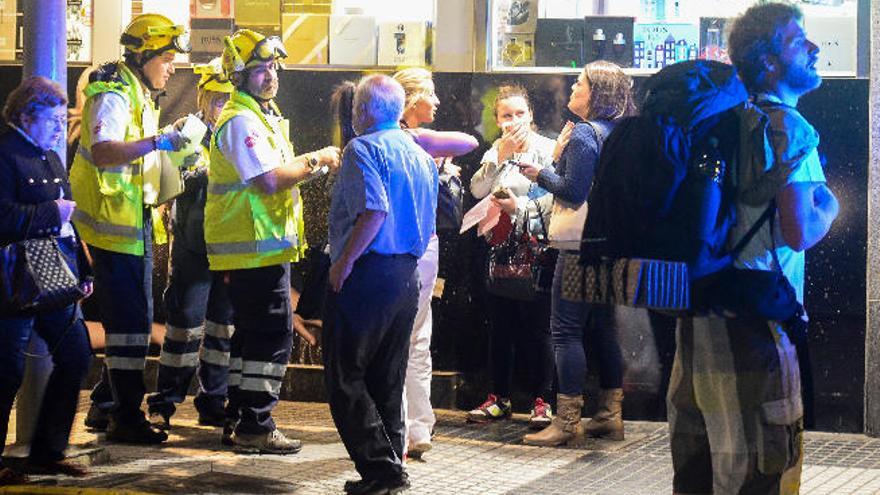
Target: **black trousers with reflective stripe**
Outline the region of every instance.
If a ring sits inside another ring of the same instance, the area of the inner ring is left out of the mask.
[[[183,402],[194,374],[198,373],[199,390],[195,400],[195,406],[200,412],[217,413],[223,409],[227,392],[228,363],[224,365],[214,360],[204,360],[206,356],[219,356],[230,352],[230,339],[211,334],[211,327],[232,325],[232,310],[222,272],[210,272],[206,254],[192,251],[175,237],[171,247],[169,279],[164,295],[167,325],[180,329],[204,328],[201,338],[184,341],[173,340],[167,332],[162,349],[157,377],[157,392],[147,398],[150,412],[160,412],[171,416],[176,410],[175,404]],[[180,361],[185,356],[199,352],[201,346],[203,350],[197,367],[189,364],[166,365],[165,361]]]
[[[409,340],[417,310],[419,284],[416,271],[416,257],[367,254],[358,259],[339,293],[329,291],[325,304],[323,351],[326,385],[332,416],[344,444],[362,478],[376,480],[398,478],[404,469],[402,463],[405,427],[402,408],[402,398],[409,347]]]
[[[236,433],[249,434],[264,433],[276,429],[271,413],[277,403],[282,379],[291,354],[292,336],[292,312],[290,298],[290,264],[286,264],[252,269],[233,270],[228,272],[228,294],[232,305],[235,330],[233,342],[234,354],[240,354],[243,365],[240,386],[229,388],[230,400],[237,408],[240,419],[236,428]]]
[[[119,422],[141,422],[144,416],[140,408],[145,392],[143,373],[152,325],[153,311],[152,276],[153,266],[152,243],[152,221],[149,209],[144,209],[144,231],[145,256],[139,256],[114,252],[90,246],[89,250],[93,261],[94,291],[100,310],[106,345],[104,366],[101,379],[92,391],[92,401],[100,407],[112,404],[111,412]]]

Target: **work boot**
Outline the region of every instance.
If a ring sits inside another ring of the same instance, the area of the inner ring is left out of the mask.
[[[254,454],[277,454],[281,455],[298,453],[302,447],[301,441],[294,439],[289,439],[281,432],[277,428],[269,432],[257,434],[247,434],[233,433],[232,438],[234,445],[234,449],[237,453]]]
[[[597,412],[586,424],[584,429],[586,434],[592,437],[597,437],[620,441],[624,440],[624,424],[622,418],[622,408],[623,392],[621,388],[615,389],[604,389],[600,392]]]
[[[168,437],[166,432],[155,429],[146,419],[136,423],[120,422],[111,416],[107,429],[106,438],[109,441],[124,443],[152,445],[164,442]]]
[[[84,423],[87,428],[98,431],[106,431],[109,421],[109,415],[107,411],[101,409],[93,402],[91,404],[86,416]]]
[[[538,446],[557,446],[561,445],[576,446],[582,445],[584,440],[584,433],[581,421],[581,412],[585,401],[581,395],[569,395],[557,394],[557,414],[552,420],[550,426],[537,433],[524,435],[523,444]]]

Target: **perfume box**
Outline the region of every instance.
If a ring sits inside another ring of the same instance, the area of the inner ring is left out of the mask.
[[[698,55],[699,33],[699,26],[695,24],[683,23],[636,23],[634,29],[634,46],[633,67],[644,69],[660,69],[680,61],[696,59]]]
[[[584,42],[585,62],[587,63],[597,60],[606,60],[614,63],[622,67],[633,67],[634,43],[633,39],[634,27],[634,17],[586,16],[583,21],[584,29]]]
[[[329,15],[317,14],[282,14],[282,38],[289,57],[284,62],[292,64],[327,64],[329,60]]]
[[[234,14],[233,5],[233,0],[190,0],[190,14],[193,19],[198,18],[232,18]]]
[[[297,14],[304,13],[327,14],[331,14],[332,6],[332,2],[328,0],[296,0],[292,2],[292,12]]]
[[[535,66],[535,39],[534,34],[522,33],[512,33],[502,35],[499,57],[500,65],[507,67],[526,67]]]
[[[376,65],[377,57],[376,31],[377,27],[376,20],[373,16],[344,14],[345,15],[331,15],[329,22],[329,58],[331,64],[350,65]]]
[[[267,29],[276,34],[280,34],[281,16],[281,0],[236,0],[234,3],[234,12],[235,24],[240,27],[257,30],[263,34],[268,34],[257,28]]]
[[[192,47],[192,51],[190,54],[190,61],[194,63],[205,63],[218,56],[222,53],[224,47],[223,38],[233,33],[233,19],[229,18],[193,18],[191,21],[191,31],[190,35]]]
[[[538,15],[538,0],[508,0],[506,1],[495,2],[498,16],[505,21],[505,27],[504,31],[508,33],[535,33],[537,25]]]
[[[538,20],[535,36],[535,62],[537,66],[548,66],[579,68],[585,64],[584,43],[584,23],[579,19],[561,19],[543,18]]]
[[[713,60],[731,64],[728,52],[727,44],[728,30],[732,23],[733,19],[714,17],[704,17],[700,19],[700,47],[699,58],[709,60]]]
[[[819,46],[820,50],[818,62],[816,68],[822,71],[829,71],[855,73],[857,67],[856,56],[857,39],[856,34],[856,19],[852,17],[820,17],[814,16],[804,18],[804,27],[808,34],[809,39]]]
[[[4,13],[0,15],[0,60],[8,61],[15,60],[16,46],[17,22],[17,15],[13,13],[9,14]]]
[[[426,53],[429,47],[428,38],[430,31],[430,24],[425,22],[401,22],[390,21],[378,23],[378,64],[386,66],[421,66],[426,64]]]

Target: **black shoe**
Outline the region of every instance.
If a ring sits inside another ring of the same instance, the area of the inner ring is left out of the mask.
[[[410,484],[406,472],[399,477],[394,479],[378,480],[354,480],[346,481],[344,487],[345,493],[352,495],[391,495],[401,493],[410,488]]]
[[[83,477],[89,474],[88,470],[83,466],[65,460],[49,461],[43,461],[29,460],[25,465],[23,470],[25,474],[36,475],[64,475],[72,477]]]
[[[221,438],[221,444],[225,446],[234,446],[233,434],[236,422],[228,421],[224,421],[223,432]]]
[[[148,445],[159,444],[167,440],[168,436],[166,432],[155,429],[148,421],[144,420],[142,422],[132,424],[119,422],[111,418],[109,425],[107,429],[106,439],[110,441],[122,443],[143,444]]]
[[[172,415],[156,411],[149,413],[149,422],[154,428],[159,430],[166,431],[170,430],[172,428],[170,421],[171,416]]]
[[[108,428],[109,416],[105,410],[100,409],[96,404],[92,403],[87,413],[84,423],[87,428],[99,431],[104,431]]]

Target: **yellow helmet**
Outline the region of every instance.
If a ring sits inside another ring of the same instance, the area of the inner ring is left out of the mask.
[[[201,75],[198,85],[199,90],[203,90],[229,94],[233,92],[234,87],[227,77],[222,67],[221,59],[218,57],[205,64],[201,64],[193,66],[193,73]]]
[[[231,36],[224,37],[225,46],[222,56],[222,66],[228,78],[234,73],[242,71],[259,63],[276,60],[287,57],[287,53],[280,39],[276,36],[268,37],[248,29],[239,29]]]
[[[188,33],[184,26],[175,24],[171,19],[159,14],[148,13],[136,16],[125,29],[120,38],[120,43],[124,46],[127,53],[146,53],[154,55],[170,50],[176,51],[180,53],[189,53],[191,49]]]

